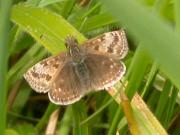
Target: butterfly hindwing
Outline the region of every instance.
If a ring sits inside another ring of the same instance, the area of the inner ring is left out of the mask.
[[[51,86],[51,88],[48,94],[49,95],[49,99],[54,103],[57,104],[65,105],[74,103],[74,102],[79,100],[82,97],[80,96],[84,96],[82,92],[82,86],[80,80],[80,79],[77,75],[75,71],[75,67],[71,62],[67,62],[64,66],[62,70],[58,73],[57,77],[53,82]]]
[[[60,69],[61,71],[61,66],[62,68],[64,63],[65,57],[64,53],[61,53],[61,55],[55,56],[50,57],[39,62],[29,69],[24,75],[24,77],[27,81],[31,87],[33,89],[37,92],[41,92],[45,93],[50,90],[49,89],[50,84],[53,80],[55,78],[56,74]]]
[[[126,37],[124,30],[117,30],[119,31],[114,31],[105,33],[101,35],[87,41],[82,45],[82,49],[83,47],[88,53],[97,54],[106,55],[117,59],[121,59],[124,58],[128,51],[128,45]]]
[[[124,74],[126,70],[126,68],[123,62],[118,62],[117,60],[110,58],[106,56],[94,54],[88,54],[86,59],[85,60],[85,64],[87,65],[89,72],[92,88],[92,89],[99,90],[113,86],[118,81],[121,79]]]

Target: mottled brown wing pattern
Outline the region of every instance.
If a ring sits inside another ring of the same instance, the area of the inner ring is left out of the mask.
[[[105,33],[101,35],[89,40],[84,43],[83,44],[82,48],[84,48],[87,52],[88,53],[97,54],[106,55],[117,59],[121,59],[124,58],[128,51],[128,45],[126,37],[124,30],[117,30],[119,31],[114,31]]]
[[[60,54],[62,55],[54,56],[50,57],[39,62],[29,69],[24,75],[24,77],[27,81],[31,87],[33,89],[37,92],[42,93],[40,92],[46,93],[51,88],[49,88],[51,83],[56,76],[57,72],[62,68],[65,60],[65,54],[63,53]]]
[[[80,78],[76,75],[75,71],[75,67],[71,62],[67,62],[64,66],[62,70],[58,73],[57,77],[53,82],[51,86],[51,88],[48,94],[50,101],[56,104],[66,105],[71,104],[79,100],[84,94],[82,92],[82,86],[80,80]]]
[[[88,68],[91,82],[91,89],[100,90],[107,88],[112,86],[120,80],[125,73],[126,69],[125,64],[124,66],[123,62],[118,62],[117,60],[110,58],[106,56],[93,54],[88,54],[86,59],[84,61]]]
[[[39,62],[29,69],[24,75],[24,77],[27,81],[31,87],[33,89],[37,92],[41,92],[46,93],[47,91],[50,101],[56,104],[62,105],[66,105],[71,104],[77,101],[87,93],[93,90],[100,90],[105,89],[112,86],[120,80],[125,73],[126,69],[125,65],[119,60],[125,57],[128,51],[128,45],[125,34],[124,29],[116,31],[105,33],[97,37],[87,41],[79,48],[75,38],[71,37],[66,39],[66,43],[68,51],[67,53],[61,53],[57,56],[53,56]]]

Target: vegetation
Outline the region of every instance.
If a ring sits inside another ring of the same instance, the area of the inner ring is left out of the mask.
[[[77,135],[93,135],[106,134],[110,135],[121,134],[150,135],[160,134],[161,135],[169,134],[176,135],[180,134],[180,127],[178,127],[180,110],[180,99],[179,95],[180,83],[180,22],[180,0],[132,0],[68,0],[17,0],[13,1],[9,0],[1,0],[0,3],[0,102],[0,135],[39,135],[47,134],[66,135],[70,134]],[[94,92],[89,94],[78,102],[68,106],[58,106],[50,103],[46,94],[39,94],[33,91],[23,78],[23,74],[27,71],[27,69],[42,59],[65,50],[64,42],[66,37],[70,34],[75,35],[80,43],[88,39],[96,36],[102,33],[123,28],[127,35],[130,50],[127,57],[123,60],[126,64],[127,70],[126,74],[121,81],[114,88],[110,88],[108,91]]]

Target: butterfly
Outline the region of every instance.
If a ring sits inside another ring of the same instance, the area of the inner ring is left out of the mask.
[[[79,47],[78,42],[73,36],[67,36],[65,44],[68,52],[62,52],[56,56],[52,56],[41,61],[36,64],[29,69],[24,75],[24,77],[32,88],[37,92],[42,93],[48,93],[48,96],[51,102],[55,104],[62,105],[66,105],[71,104],[79,100],[88,93],[92,91],[96,91],[106,89],[109,87],[111,87],[120,80],[125,73],[126,67],[121,60],[125,57],[128,52],[128,45],[126,37],[124,30],[118,30],[116,31],[108,32],[100,35],[92,39],[86,41]]]

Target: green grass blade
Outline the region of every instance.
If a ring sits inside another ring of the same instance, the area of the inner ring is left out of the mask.
[[[61,14],[64,18],[68,18],[68,17],[72,11],[74,6],[75,6],[76,2],[76,0],[68,0],[65,2],[65,6],[64,6]]]
[[[38,45],[36,44],[34,45],[23,55],[21,59],[16,62],[16,64],[14,64],[8,72],[8,78],[9,80],[12,76],[16,75],[14,74],[16,73],[21,69],[24,64],[25,63],[33,57],[34,57],[34,55],[40,51],[41,47]]]
[[[60,128],[58,130],[58,135],[68,135],[68,132],[69,134],[71,127],[72,129],[72,123],[73,115],[72,106],[68,106],[70,107],[66,107],[68,108],[66,109],[61,122],[59,124]]]
[[[74,123],[73,131],[73,135],[88,135],[88,128],[87,124],[85,124],[81,125],[80,122],[87,117],[86,107],[84,103],[81,101],[77,102],[77,103],[72,105],[74,117],[73,118],[74,120],[73,125]]]
[[[40,131],[43,129],[47,122],[49,118],[49,117],[52,113],[52,112],[58,108],[59,107],[51,103],[49,103],[48,107],[45,112],[43,116],[37,124],[36,127],[37,130]]]
[[[112,16],[107,13],[101,13],[103,14],[99,14],[94,16],[87,19],[85,24],[83,25],[82,30],[84,32],[86,32],[97,29],[97,28],[101,28],[101,27],[109,25],[115,23],[116,21]]]
[[[8,45],[9,35],[10,22],[9,17],[11,4],[11,0],[2,1],[2,0],[0,2],[0,17],[1,15],[0,22],[0,117],[1,121],[0,128],[0,134],[3,135],[5,134],[6,122],[6,108],[7,84],[8,83],[7,80],[8,60],[8,54],[9,49]]]
[[[123,116],[123,112],[121,107],[119,107],[116,112],[110,127],[108,133],[108,135],[115,135],[117,131],[118,124],[119,124],[121,118],[122,120]]]
[[[135,1],[128,0],[124,1],[115,0],[113,1],[105,0],[101,2],[105,3],[104,4],[115,17],[125,26],[126,26],[130,33],[132,33],[138,39],[142,42],[144,47],[148,50],[148,51],[154,60],[155,59],[162,70],[172,81],[179,89],[180,87],[180,72],[178,72],[180,68],[180,48],[179,43],[180,45],[180,39],[178,34],[174,32],[170,26],[169,26],[157,16],[154,12],[152,13],[150,12],[140,5]],[[131,11],[130,9],[126,7],[130,7]]]
[[[174,0],[175,8],[175,21],[176,25],[176,29],[180,34],[180,1],[178,0]]]
[[[52,0],[54,1],[50,0],[41,0],[38,4],[39,7],[43,7],[56,3],[61,2],[66,0]]]
[[[154,5],[154,9],[159,13],[162,15],[164,12],[164,11],[166,8],[168,4],[169,0],[156,0]]]
[[[158,67],[156,62],[154,62],[149,73],[146,83],[142,91],[142,92],[141,96],[144,97],[145,97],[146,100],[146,96],[150,91],[151,86],[152,86],[156,76],[158,70],[157,66]]]
[[[177,88],[173,88],[171,92],[170,100],[169,100],[167,109],[166,110],[166,114],[164,122],[164,124],[163,124],[165,128],[168,128],[170,124],[170,122],[172,118],[174,112],[174,108],[176,104],[176,100],[178,95],[178,89]]]
[[[164,118],[164,111],[166,111],[167,104],[168,102],[169,94],[172,88],[172,83],[168,80],[167,80],[160,96],[157,106],[155,113],[156,117],[160,120],[161,120],[162,123],[165,123],[163,122]]]
[[[150,63],[150,60],[147,54],[145,53],[146,51],[143,46],[139,45],[141,46],[138,46],[137,50],[134,56],[132,61],[128,72],[132,72],[131,76],[126,89],[127,95],[130,99],[132,98],[135,93],[138,89],[144,77],[145,72],[149,63]],[[130,71],[131,70],[133,71]]]
[[[85,124],[97,116],[99,115],[97,114],[99,114],[109,105],[110,105],[111,102],[112,104],[113,98],[111,98],[110,100],[109,98],[108,102],[106,98],[103,102],[103,105],[100,107],[92,114],[88,117],[82,121],[81,120],[81,125]]]

